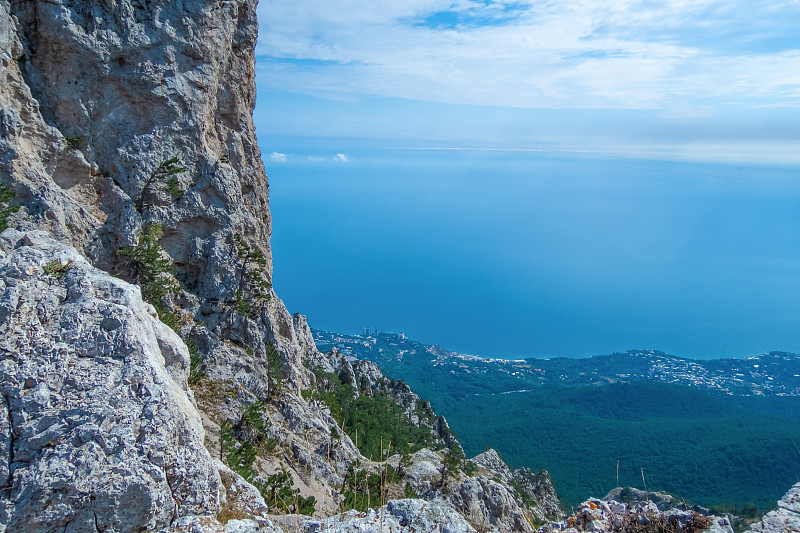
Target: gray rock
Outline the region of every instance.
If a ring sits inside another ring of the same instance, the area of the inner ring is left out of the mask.
[[[800,483],[797,483],[779,500],[777,508],[764,516],[762,520],[753,525],[748,529],[748,533],[757,533],[800,532]]]
[[[267,275],[271,276],[270,230],[267,180],[256,143],[251,112],[255,101],[254,50],[256,37],[255,0],[216,3],[203,0],[149,4],[127,0],[111,0],[102,3],[55,0],[38,5],[0,0],[0,106],[3,110],[0,166],[16,190],[28,224],[51,231],[57,238],[75,245],[101,268],[115,268],[114,250],[131,244],[143,222],[162,222],[166,228],[164,245],[183,275],[192,279],[195,293],[205,298],[218,299],[233,296],[236,259],[231,238],[234,232],[242,234],[251,246],[265,253]],[[151,190],[141,214],[135,209],[148,178],[161,162],[176,155],[187,171],[176,176],[184,193],[176,200],[162,190]]]
[[[419,494],[424,494],[430,492],[438,483],[441,477],[441,469],[443,464],[442,457],[438,454],[427,449],[422,449],[411,456],[412,465],[405,470],[412,488]]]
[[[388,531],[400,533],[410,533],[424,531],[434,531],[444,533],[474,533],[475,529],[449,505],[439,502],[428,502],[416,499],[405,499],[403,500],[391,500],[382,508],[364,513],[352,511],[323,520],[309,520],[302,524],[302,533],[319,533],[323,532],[338,533],[382,533]]]
[[[520,487],[530,498],[536,505],[537,516],[541,515],[542,519],[558,519],[566,516],[561,506],[561,503],[557,495],[549,473],[544,469],[534,472],[526,468],[522,468],[513,471],[513,477],[517,487]]]
[[[229,520],[225,525],[224,533],[257,533],[263,530],[256,521],[248,519],[238,520]]]
[[[614,500],[603,500],[592,498],[582,503],[574,514],[563,521],[549,523],[539,528],[539,533],[552,533],[557,532],[572,533],[587,532],[608,533],[620,531],[646,531],[654,530],[697,531],[700,527],[706,533],[733,533],[733,528],[726,517],[705,516],[692,510],[673,509],[661,511],[654,502],[648,500],[625,503]]]
[[[456,485],[444,496],[475,528],[481,531],[511,532],[532,532],[531,515],[517,500],[513,491],[506,485],[482,476],[469,478]]]
[[[512,471],[495,450],[490,449],[472,458],[472,462],[487,472],[489,477],[508,487],[513,486],[512,491],[516,500],[524,499],[534,502],[534,507],[530,511],[535,517],[537,521],[558,519],[565,516],[549,475],[548,471],[542,470],[535,472],[525,468]],[[519,513],[525,512],[518,501]],[[490,509],[493,505],[491,501],[487,501]],[[516,494],[522,490],[525,494]]]
[[[710,513],[709,509],[696,505],[687,506],[684,502],[667,493],[656,491],[645,491],[632,487],[618,487],[611,490],[603,499],[607,501],[632,502],[651,501],[657,506],[659,510],[664,511],[673,508],[684,510],[691,510],[706,515]]]
[[[472,458],[472,461],[478,466],[487,470],[492,474],[507,482],[512,479],[512,472],[494,449],[490,449]]]
[[[94,531],[94,526],[106,531],[159,530],[177,519],[189,515],[217,515],[223,488],[217,470],[203,444],[203,429],[186,382],[189,360],[187,348],[177,335],[154,317],[153,307],[143,302],[137,288],[92,267],[75,249],[59,243],[41,232],[23,234],[7,229],[0,240],[0,307],[5,311],[0,322],[0,395],[0,437],[2,461],[0,500],[6,509],[0,528],[9,531]],[[44,267],[54,261],[72,266],[60,280],[45,272]]]

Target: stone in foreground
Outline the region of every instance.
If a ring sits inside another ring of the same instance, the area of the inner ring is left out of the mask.
[[[186,383],[190,355],[179,337],[156,318],[154,308],[141,300],[140,289],[94,268],[73,248],[57,242],[46,233],[7,230],[0,235],[0,402],[0,531],[18,532],[53,531],[159,531],[182,517],[195,515],[216,516],[225,495],[218,471],[203,444],[203,428]]]

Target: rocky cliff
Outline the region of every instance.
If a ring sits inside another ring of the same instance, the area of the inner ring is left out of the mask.
[[[0,531],[196,531],[383,531],[415,531],[436,526],[443,531],[532,531],[535,524],[561,513],[547,473],[511,472],[494,453],[467,461],[448,424],[401,382],[386,379],[373,364],[318,352],[304,317],[290,314],[272,289],[268,184],[255,138],[251,112],[254,104],[255,0],[128,0],[27,2],[0,0],[0,226],[10,227],[0,237],[0,435]],[[389,415],[394,435],[413,436],[414,443],[376,441],[371,421]]]

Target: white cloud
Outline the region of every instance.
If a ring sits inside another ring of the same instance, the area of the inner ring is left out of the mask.
[[[452,103],[540,108],[649,108],[658,109],[703,107],[711,98],[748,105],[800,106],[800,80],[797,45],[774,44],[793,40],[800,17],[800,2],[775,0],[622,0],[615,2],[592,0],[478,2],[467,0],[343,0],[333,3],[324,0],[262,1],[259,6],[261,25],[258,45],[260,84],[292,92],[373,95]],[[441,24],[431,16],[443,10],[461,18],[457,24]]]
[[[272,162],[281,163],[287,162],[288,158],[287,154],[276,152],[274,152],[269,155],[269,157]]]
[[[345,163],[351,161],[347,155],[339,153],[332,157],[316,156],[308,156],[308,160],[314,162],[336,162]]]

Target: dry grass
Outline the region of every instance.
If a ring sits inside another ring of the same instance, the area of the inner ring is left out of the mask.
[[[618,525],[612,524],[611,531],[615,533],[701,533],[712,525],[713,521],[710,517],[704,516],[693,512],[685,526],[681,527],[675,517],[668,520],[664,515],[652,513],[648,515],[645,523],[640,523],[640,515],[634,514],[624,514],[622,522]]]

